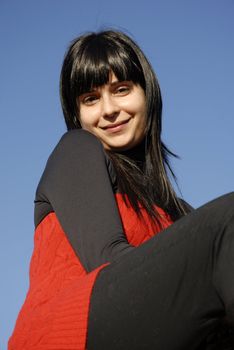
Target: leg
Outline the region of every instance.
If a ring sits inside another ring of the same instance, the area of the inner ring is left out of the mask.
[[[120,259],[103,270],[100,274],[95,284],[91,300],[88,331],[87,350],[110,349],[151,349],[170,350],[197,349],[225,315],[234,323],[234,208],[234,194],[229,194],[209,203],[173,224],[170,228]]]

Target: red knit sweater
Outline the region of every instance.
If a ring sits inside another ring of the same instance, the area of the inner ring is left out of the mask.
[[[8,350],[84,350],[86,342],[89,306],[92,289],[98,274],[106,265],[101,266],[89,273],[87,273],[71,247],[61,227],[55,214],[52,212],[46,216],[36,229],[34,243],[34,249],[30,266],[30,286],[24,303],[17,320],[13,334],[9,341]],[[160,231],[159,227],[152,222],[144,210],[142,210],[143,219],[139,219],[133,210],[125,205],[121,195],[117,194],[116,197],[125,233],[130,244],[137,247]],[[158,211],[161,216],[162,227],[165,228],[172,223],[169,217],[158,207]]]

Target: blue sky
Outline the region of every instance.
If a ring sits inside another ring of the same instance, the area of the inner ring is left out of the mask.
[[[59,99],[58,89],[60,69],[65,50],[72,39],[83,32],[103,29],[112,27],[126,31],[139,43],[151,62],[158,76],[162,90],[164,104],[163,117],[163,140],[182,159],[172,161],[184,199],[196,207],[222,194],[233,190],[234,163],[233,159],[234,141],[234,40],[234,0],[153,0],[137,1],[122,0],[116,1],[98,0],[82,1],[42,0],[38,1],[28,0],[0,0],[0,40],[1,46],[0,63],[0,127],[1,179],[0,183],[1,203],[0,268],[1,288],[0,311],[0,350],[6,349],[7,339],[12,331],[17,315],[25,297],[28,286],[28,270],[33,247],[33,203],[35,190],[49,154],[65,130]]]

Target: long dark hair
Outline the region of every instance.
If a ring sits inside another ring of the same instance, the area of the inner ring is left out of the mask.
[[[77,97],[95,87],[101,86],[108,83],[111,70],[120,82],[128,80],[140,85],[145,91],[147,116],[146,136],[144,142],[144,164],[140,166],[137,161],[126,152],[108,152],[117,174],[119,188],[124,197],[139,215],[141,206],[158,222],[159,216],[155,208],[155,203],[162,208],[175,220],[185,214],[186,210],[183,204],[178,198],[171,184],[169,177],[176,179],[169,162],[169,156],[176,156],[165,145],[161,140],[162,99],[159,84],[155,74],[149,62],[137,44],[127,35],[118,31],[109,30],[96,33],[90,33],[80,36],[72,42],[66,54],[62,67],[60,83],[60,92],[61,102],[66,124],[68,129],[82,128],[79,121],[79,106],[77,102]]]

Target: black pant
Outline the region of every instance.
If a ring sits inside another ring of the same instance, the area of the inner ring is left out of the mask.
[[[205,205],[179,220],[166,230],[134,250],[128,253],[102,270],[95,284],[91,299],[88,329],[88,339],[87,346],[88,350],[124,349],[129,350],[141,349],[172,350],[182,350],[201,349],[208,336],[214,332],[224,317],[233,327],[234,323],[234,192],[221,197]]]

